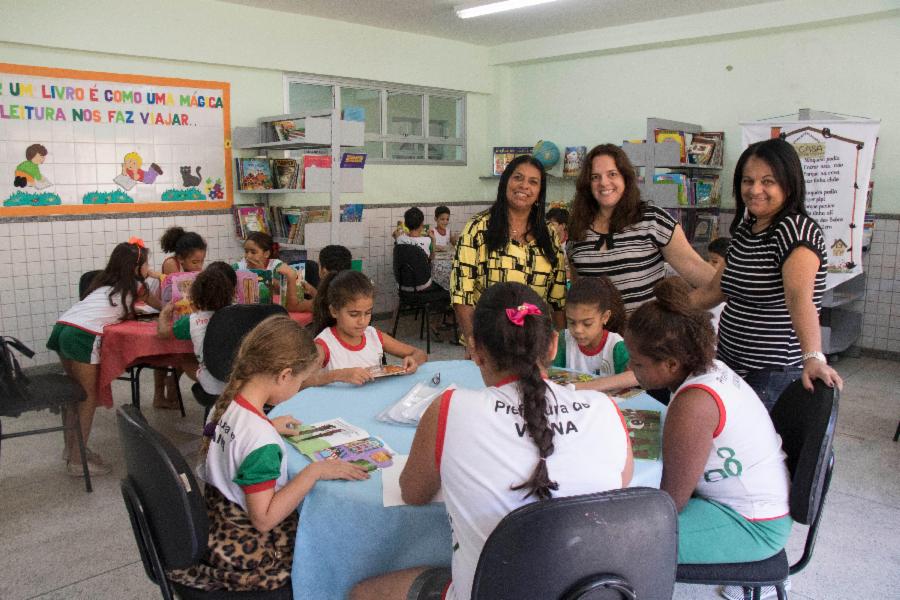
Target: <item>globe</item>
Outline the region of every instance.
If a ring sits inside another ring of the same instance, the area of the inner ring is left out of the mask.
[[[548,170],[555,166],[560,161],[560,149],[552,142],[544,140],[539,140],[534,148],[534,157]]]

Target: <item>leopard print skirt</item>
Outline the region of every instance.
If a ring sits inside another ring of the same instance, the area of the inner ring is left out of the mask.
[[[296,510],[268,533],[261,533],[252,524],[248,514],[238,505],[225,498],[214,486],[207,485],[205,495],[210,527],[207,557],[198,564],[189,568],[168,571],[170,580],[193,588],[211,591],[216,590],[241,591],[278,589],[288,584],[290,578],[298,519]]]

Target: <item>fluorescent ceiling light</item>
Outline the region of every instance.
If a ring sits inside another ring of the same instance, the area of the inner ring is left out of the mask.
[[[503,0],[475,6],[459,6],[455,8],[457,16],[462,19],[477,17],[495,13],[527,7],[557,1],[555,0]]]

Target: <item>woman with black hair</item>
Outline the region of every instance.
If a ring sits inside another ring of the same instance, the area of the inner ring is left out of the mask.
[[[450,280],[451,301],[455,310],[460,331],[467,340],[471,336],[474,307],[488,286],[502,282],[515,282],[527,285],[549,304],[557,327],[562,329],[565,320],[563,312],[565,301],[566,272],[564,254],[555,233],[548,227],[544,216],[547,180],[547,176],[542,164],[532,156],[520,156],[511,161],[501,176],[496,200],[490,209],[474,216],[465,226],[458,239]]]
[[[830,386],[842,387],[842,378],[828,365],[822,352],[819,316],[825,286],[826,250],[822,229],[805,211],[805,180],[798,154],[788,142],[778,138],[752,144],[743,152],[735,168],[733,183],[736,211],[730,230],[732,237],[724,270],[719,272],[711,285],[693,292],[692,297],[695,306],[707,309],[726,301],[719,325],[718,358],[744,378],[770,411],[784,389],[799,377],[810,391],[813,380],[820,379]]]

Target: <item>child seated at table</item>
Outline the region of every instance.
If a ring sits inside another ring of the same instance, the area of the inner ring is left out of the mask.
[[[419,208],[413,207],[404,212],[404,224],[405,230],[398,227],[393,233],[396,244],[409,244],[416,245],[423,249],[426,255],[430,258],[432,253],[432,239],[428,234],[424,233],[424,214]]]
[[[65,372],[85,390],[86,398],[78,405],[78,416],[86,448],[97,403],[97,381],[99,373],[101,335],[106,326],[123,320],[136,318],[135,303],[142,300],[154,308],[160,308],[159,299],[149,291],[144,282],[149,273],[148,252],[140,238],[132,238],[127,242],[119,243],[114,248],[106,266],[92,281],[84,298],[62,314],[54,326],[46,347],[58,353]],[[65,413],[64,418],[65,424],[73,429],[66,430],[64,455],[69,475],[82,478],[81,454],[74,429],[75,413]],[[87,462],[91,476],[109,473],[110,468],[96,452],[87,449]]]
[[[208,558],[197,566],[168,572],[171,579],[188,586],[204,590],[246,591],[279,589],[289,584],[298,518],[297,507],[318,481],[331,479],[362,480],[369,477],[362,467],[340,460],[312,462],[291,479],[287,477],[286,449],[280,435],[295,433],[300,423],[288,415],[268,421],[262,410],[265,404],[277,405],[294,395],[316,364],[317,354],[309,334],[285,314],[268,318],[247,334],[240,347],[227,386],[215,405],[205,428],[201,455],[205,457],[203,478],[206,483],[205,498],[209,517]]]
[[[428,408],[420,421],[400,483],[403,500],[410,504],[427,504],[441,489],[450,519],[454,544],[451,570],[417,567],[364,580],[351,593],[352,600],[424,598],[446,598],[452,600],[469,599],[475,569],[487,536],[508,513],[529,503],[559,497],[599,492],[629,485],[633,470],[631,446],[621,413],[610,397],[595,391],[573,391],[542,378],[543,365],[554,355],[557,342],[548,306],[531,288],[517,283],[498,283],[486,289],[475,308],[471,354],[483,377],[487,389],[447,391]]]
[[[360,385],[374,379],[370,369],[381,366],[385,352],[402,359],[402,368],[408,373],[413,373],[428,357],[422,350],[401,342],[370,325],[374,303],[375,289],[370,279],[361,272],[346,270],[338,273],[330,273],[321,283],[314,307],[314,329],[317,333],[316,339],[322,371],[310,377],[308,381],[309,385],[324,385],[338,381]]]
[[[285,289],[279,291],[283,294],[287,294],[286,309],[291,312],[301,312],[300,302],[297,291],[299,277],[297,272],[278,258],[278,246],[269,234],[257,231],[247,235],[244,244],[244,258],[232,265],[235,270],[245,270],[250,269],[271,271],[284,276],[286,280]]]
[[[160,244],[163,251],[172,254],[163,261],[160,272],[164,276],[178,272],[197,272],[203,269],[207,248],[205,240],[198,234],[194,232],[187,232],[181,226],[168,228],[160,239]],[[177,376],[160,370],[154,370],[154,393],[153,404],[154,408],[171,409],[179,409],[180,405],[176,394]]]
[[[638,385],[633,373],[628,369],[629,356],[622,337],[619,333],[625,322],[625,311],[620,295],[610,280],[606,276],[581,278],[574,283],[568,293],[565,308],[567,327],[559,344],[554,366],[599,376],[591,381],[574,383],[575,389],[591,389],[599,391],[609,391],[627,389]]]
[[[446,206],[441,205],[435,208],[434,214],[435,220],[435,225],[428,233],[432,240],[434,252],[449,252],[455,245],[459,235],[451,233],[449,226],[450,214],[450,209]]]
[[[172,338],[192,341],[197,364],[185,364],[181,366],[191,378],[198,382],[207,394],[218,395],[224,391],[225,383],[212,376],[205,366],[203,356],[203,345],[208,324],[215,312],[231,304],[234,293],[236,277],[233,270],[225,263],[220,262],[212,264],[198,275],[191,285],[190,295],[193,306],[196,310],[188,315],[183,316],[173,323],[174,303],[168,303],[162,310],[159,317],[157,335],[161,338]],[[226,268],[233,280],[227,275]]]
[[[715,338],[708,311],[691,308],[688,298],[691,288],[683,279],[669,278],[655,286],[655,299],[639,307],[629,318],[625,334],[634,373],[644,389],[667,388],[672,391],[663,432],[663,471],[661,489],[670,494],[679,512],[678,559],[680,563],[726,563],[759,561],[774,555],[784,547],[791,530],[788,501],[790,481],[780,441],[765,407],[748,383],[715,357]]]
[[[352,268],[352,255],[349,249],[341,245],[327,245],[320,250],[318,263],[320,283],[326,278],[329,273],[335,273]],[[318,293],[318,289],[304,280],[302,284],[305,294],[307,297],[299,302],[299,308],[301,312],[313,312],[315,298]]]

